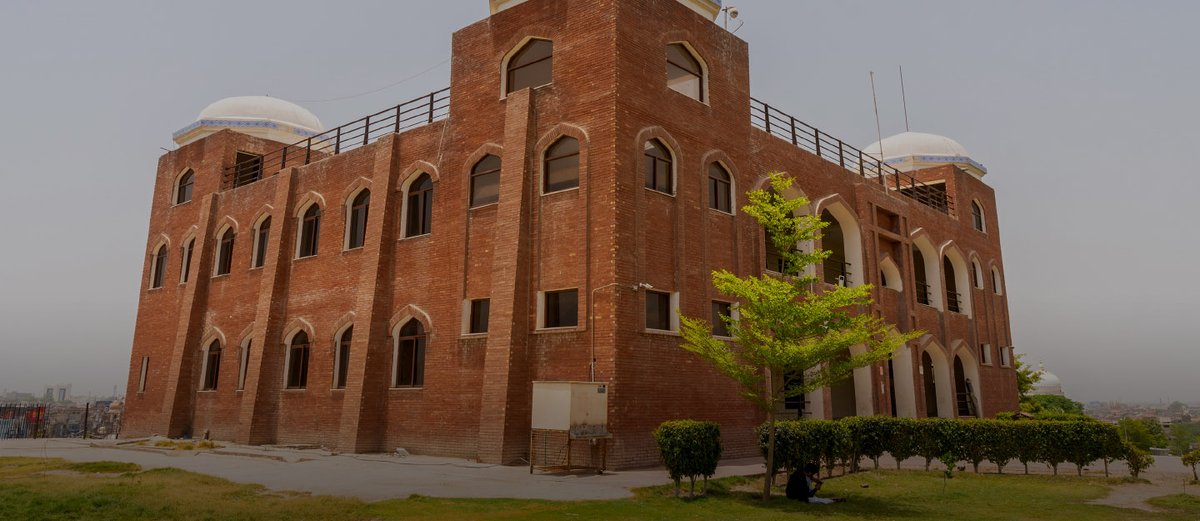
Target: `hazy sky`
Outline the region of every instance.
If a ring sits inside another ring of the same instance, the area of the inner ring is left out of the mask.
[[[1200,106],[1199,3],[1187,1],[906,1],[726,0],[740,7],[744,26],[736,33],[750,43],[753,95],[853,144],[876,140],[868,72],[875,70],[884,136],[905,130],[896,66],[904,65],[911,130],[944,134],[959,141],[990,170],[986,180],[996,191],[1016,349],[1059,375],[1069,396],[1078,400],[1200,401],[1200,320],[1193,317],[1200,278],[1185,269],[1197,262],[1200,245],[1193,221],[1200,192]],[[206,104],[226,96],[267,94],[302,103],[330,127],[449,84],[450,32],[487,16],[486,0],[355,2],[170,2],[0,1],[0,354],[0,389],[35,391],[45,384],[72,383],[76,393],[107,393],[125,387],[156,163],[175,131],[191,122]],[[348,97],[403,81],[378,93]]]

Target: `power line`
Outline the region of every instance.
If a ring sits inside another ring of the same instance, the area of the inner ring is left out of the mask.
[[[442,66],[450,61],[449,56],[447,58],[413,75],[401,79],[397,81],[381,87],[360,93],[351,95],[325,99],[303,100],[293,100],[294,102],[303,103],[320,103],[345,100],[359,97],[380,92],[394,87],[411,80],[417,78]]]

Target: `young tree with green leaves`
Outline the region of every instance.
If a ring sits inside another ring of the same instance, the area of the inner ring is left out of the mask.
[[[830,252],[819,250],[804,252],[797,249],[798,244],[817,239],[824,224],[817,216],[796,214],[809,202],[801,197],[790,199],[784,196],[791,188],[794,180],[779,172],[770,175],[770,189],[749,191],[750,204],[742,209],[763,225],[772,244],[783,259],[781,274],[740,277],[723,269],[713,273],[713,284],[721,294],[737,299],[737,317],[721,316],[733,342],[715,338],[707,320],[680,315],[683,348],[700,356],[737,383],[743,396],[765,413],[768,419],[767,477],[764,481],[763,500],[769,499],[774,476],[775,412],[786,398],[796,397],[836,383],[851,375],[854,369],[888,359],[893,351],[924,332],[900,333],[879,318],[858,311],[867,309],[871,302],[869,285],[815,291],[817,277],[805,274],[806,268],[823,261]],[[849,349],[862,346],[855,355]]]

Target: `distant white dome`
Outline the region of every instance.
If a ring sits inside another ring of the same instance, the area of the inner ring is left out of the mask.
[[[174,140],[182,146],[223,129],[229,129],[288,144],[320,133],[325,130],[319,119],[311,112],[300,106],[282,99],[265,96],[239,96],[222,99],[207,106],[199,114],[195,122],[174,133]]]
[[[1055,375],[1045,369],[1044,364],[1039,367],[1041,373],[1041,377],[1030,392],[1031,395],[1052,395],[1063,396],[1065,395],[1063,391],[1060,379]]]
[[[916,132],[905,132],[885,138],[862,148],[865,153],[876,158],[882,158],[884,162],[904,171],[908,171],[950,163],[957,164],[978,177],[986,175],[986,168],[981,164],[973,160],[966,148],[953,139],[940,135]]]

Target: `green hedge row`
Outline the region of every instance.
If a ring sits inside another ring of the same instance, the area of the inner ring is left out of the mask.
[[[1075,464],[1080,475],[1084,466],[1104,460],[1106,475],[1109,461],[1126,460],[1134,477],[1154,462],[1150,455],[1123,443],[1115,426],[1093,421],[1072,421],[957,419],[919,419],[880,417],[852,417],[839,420],[802,420],[777,422],[775,462],[776,470],[785,469],[789,472],[807,462],[818,462],[830,471],[838,465],[849,465],[854,472],[863,457],[872,459],[877,469],[879,457],[888,452],[898,463],[913,457],[924,457],[927,470],[934,459],[940,461],[949,469],[961,462],[969,462],[977,473],[982,461],[989,461],[1002,468],[1013,460],[1024,464],[1026,474],[1030,462],[1046,463],[1057,474],[1059,464],[1066,462]],[[765,455],[767,447],[767,431],[765,425],[759,429],[761,451]]]
[[[704,492],[707,493],[707,481],[715,472],[722,453],[719,424],[710,421],[674,420],[662,423],[653,433],[658,446],[663,463],[675,485],[675,496],[679,497],[681,478],[689,477],[691,485],[690,495],[694,496],[696,476],[701,476],[704,480]]]

